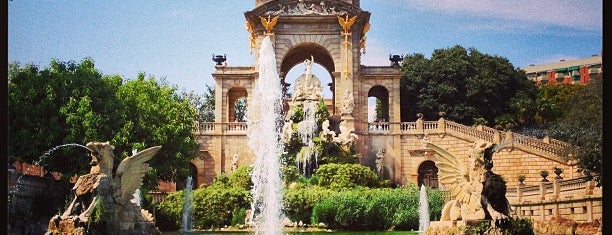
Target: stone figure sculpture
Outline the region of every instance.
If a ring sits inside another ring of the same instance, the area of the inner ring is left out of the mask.
[[[339,127],[340,132],[337,137],[334,137],[333,140],[335,142],[343,145],[347,145],[352,144],[354,140],[358,139],[358,136],[354,133],[354,129],[353,129],[346,125],[348,124],[344,120],[340,122]]]
[[[74,199],[64,213],[51,218],[46,234],[82,234],[86,233],[85,229],[92,220],[102,220],[106,222],[103,233],[116,234],[162,234],[154,225],[153,215],[131,202],[134,192],[141,186],[144,175],[151,169],[147,162],[152,159],[162,146],[152,147],[136,153],[122,160],[113,175],[113,162],[115,157],[113,153],[114,147],[107,142],[91,142],[86,145],[91,151],[91,169],[89,174],[80,176],[72,189],[75,195]],[[102,217],[94,218],[95,213],[102,214]]]
[[[506,195],[506,184],[501,177],[491,171],[492,165],[492,154],[500,149],[502,146],[483,141],[476,141],[469,150],[468,157],[468,164],[466,165],[455,156],[443,149],[431,143],[427,143],[427,147],[435,151],[435,163],[439,170],[438,172],[440,183],[444,185],[451,194],[452,200],[443,207],[442,213],[440,221],[474,220],[493,219],[500,219],[509,217],[510,207]]]
[[[323,139],[327,139],[330,135],[332,137],[336,136],[336,132],[329,129],[330,125],[330,124],[329,120],[326,120],[322,122],[322,125],[320,135]]]
[[[386,153],[386,149],[382,148],[376,153],[376,158],[375,162],[376,166],[377,174],[382,177],[383,173],[384,165],[384,158]]]
[[[343,109],[342,114],[352,114],[354,107],[354,100],[352,92],[348,91],[345,95],[342,104]]]
[[[322,87],[320,81],[317,77],[312,74],[312,65],[314,62],[314,57],[311,55],[311,59],[307,59],[304,61],[305,69],[305,73],[296,79],[295,83],[294,94],[292,102],[308,100],[312,100],[316,101],[322,98]]]
[[[233,157],[232,158],[232,162],[231,169],[232,173],[234,171],[238,168],[238,163],[239,157],[237,151],[237,149],[234,153]]]
[[[290,119],[286,121],[282,128],[282,132],[281,141],[284,143],[290,143],[293,132],[293,126],[292,128],[293,123],[294,122]]]

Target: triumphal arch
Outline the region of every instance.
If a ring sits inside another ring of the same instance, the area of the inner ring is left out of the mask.
[[[274,45],[280,82],[288,87],[292,84],[286,83],[286,76],[293,67],[310,59],[324,68],[331,76],[331,84],[322,84],[324,89],[330,89],[333,97],[325,100],[331,117],[339,121],[343,120],[359,135],[368,129],[368,97],[377,97],[385,111],[383,122],[388,123],[400,123],[399,89],[401,75],[398,63],[387,66],[365,66],[361,64],[361,55],[367,51],[367,33],[370,27],[370,13],[361,9],[359,0],[316,1],[298,0],[256,0],[254,9],[245,13],[245,28],[249,33],[249,38],[245,40],[257,60],[257,52],[264,36],[270,36]],[[200,132],[210,137],[201,139],[201,154],[205,156],[204,161],[198,168],[209,173],[199,177],[202,182],[210,182],[214,176],[230,170],[234,156],[238,156],[238,165],[249,164],[254,160],[246,144],[246,124],[235,117],[235,102],[243,97],[248,101],[256,98],[251,96],[254,82],[258,77],[258,65],[243,67],[228,66],[219,62],[213,75],[215,82],[215,122],[200,125]],[[379,149],[372,149],[368,137],[359,138],[358,151],[364,155],[370,155],[374,158]],[[393,141],[400,140],[386,139],[381,142],[389,142],[387,157],[395,154]],[[381,130],[391,131],[398,126],[381,126]],[[353,107],[351,112],[343,112],[348,102]],[[395,172],[392,167],[389,172]]]
[[[469,146],[478,141],[503,144],[507,147],[496,153],[493,170],[504,177],[510,190],[507,196],[520,212],[530,216],[548,217],[565,213],[560,208],[552,209],[542,205],[555,205],[547,202],[549,196],[536,198],[527,204],[525,194],[513,190],[522,185],[542,185],[541,171],[553,171],[553,167],[561,169],[565,179],[581,179],[582,175],[576,172],[576,163],[563,158],[563,153],[568,144],[550,138],[538,139],[484,126],[466,126],[438,117],[424,117],[416,115],[414,122],[403,122],[400,118],[400,84],[401,74],[398,56],[390,56],[390,66],[368,66],[361,63],[362,54],[366,52],[368,44],[367,39],[369,27],[382,27],[369,24],[370,13],[360,8],[360,0],[256,0],[254,9],[245,13],[245,29],[249,34],[249,38],[245,38],[245,46],[256,56],[264,37],[269,36],[274,46],[279,82],[287,87],[292,86],[287,81],[287,74],[295,66],[305,62],[317,64],[324,68],[331,78],[330,84],[314,84],[332,92],[331,98],[325,100],[332,121],[344,123],[356,137],[355,147],[361,164],[368,166],[385,178],[403,185],[411,183],[438,188],[437,169],[433,151],[427,148],[429,142],[445,149],[463,161],[467,159]],[[226,65],[224,56],[217,56],[212,59],[217,62],[212,76],[215,82],[215,121],[199,123],[196,135],[200,144],[197,158],[192,161],[192,169],[197,186],[210,184],[216,176],[233,171],[236,167],[254,163],[254,156],[247,144],[247,124],[236,115],[235,104],[242,99],[247,103],[259,97],[252,97],[255,82],[258,78],[258,65],[240,67]],[[580,203],[586,220],[595,219],[601,200],[574,199],[571,203]],[[382,113],[377,121],[368,121],[368,100],[371,96],[379,100]],[[574,184],[566,183],[549,200],[558,200],[563,187]],[[593,189],[590,185],[591,193],[580,198],[593,198]],[[567,189],[571,195],[574,189]],[[525,179],[521,184],[518,179]],[[299,96],[299,91],[293,95]]]

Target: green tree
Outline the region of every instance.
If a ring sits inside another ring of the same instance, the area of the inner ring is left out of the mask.
[[[375,120],[383,120],[384,116],[384,109],[383,109],[381,100],[377,98],[375,102]]]
[[[408,121],[415,118],[417,113],[423,113],[425,117],[434,118],[441,111],[445,112],[447,118],[461,123],[470,124],[476,119],[483,119],[490,123],[494,123],[496,117],[512,112],[511,105],[516,98],[527,99],[534,99],[536,89],[527,79],[523,71],[517,69],[506,59],[502,57],[483,54],[473,48],[467,49],[460,46],[455,46],[450,48],[434,50],[430,60],[421,54],[414,54],[406,56],[402,65],[401,95],[402,121]],[[500,92],[501,88],[505,92]]]
[[[209,122],[213,122],[215,118],[215,113],[214,115],[215,107],[215,89],[214,87],[207,84],[206,85],[206,91],[203,97],[203,102],[201,106],[199,106],[200,121]]]
[[[111,76],[104,76],[95,69],[93,60],[87,58],[79,63],[73,61],[63,62],[52,60],[48,68],[40,69],[34,65],[21,66],[15,62],[9,66],[9,143],[9,156],[10,160],[19,159],[27,162],[48,163],[47,169],[56,170],[71,175],[80,171],[89,171],[89,158],[83,149],[68,148],[58,149],[50,155],[43,157],[45,153],[55,146],[68,143],[78,143],[82,144],[86,141],[107,139],[112,130],[116,128],[120,116],[115,113],[119,106],[114,94],[122,82],[120,78]]]
[[[175,87],[169,86],[163,82],[158,82],[152,75],[147,78],[145,73],[140,73],[135,80],[128,81],[119,88],[116,94],[118,101],[122,104],[119,113],[122,118],[122,124],[113,134],[111,143],[116,147],[115,152],[124,154],[120,158],[127,157],[133,148],[139,150],[160,144],[162,148],[150,163],[154,170],[150,171],[147,178],[149,185],[154,185],[157,180],[173,180],[180,176],[184,177],[190,174],[188,164],[194,157],[198,144],[195,139],[194,130],[194,125],[197,115],[197,109],[187,100],[182,98],[178,95]]]
[[[89,172],[89,157],[86,150],[79,148],[66,148],[58,149],[48,156],[41,157],[55,146],[70,143],[84,144],[91,141],[110,141],[118,158],[115,162],[117,164],[135,149],[141,149],[162,144],[162,149],[150,164],[154,170],[148,176],[145,184],[149,187],[155,187],[157,179],[170,180],[181,174],[189,174],[176,169],[187,169],[188,162],[194,157],[197,144],[193,130],[197,115],[195,107],[186,99],[177,94],[176,88],[158,82],[152,77],[145,79],[145,73],[139,74],[136,80],[124,82],[120,76],[104,76],[95,67],[92,59],[87,58],[78,63],[73,61],[63,62],[52,60],[49,67],[41,70],[32,64],[22,67],[17,63],[12,63],[9,68],[9,155],[12,160],[19,159],[43,164],[47,170],[61,172],[68,176]]]
[[[236,121],[239,122],[245,122],[246,120],[246,116],[247,102],[246,97],[242,97],[237,100],[235,104],[235,113]]]
[[[578,147],[577,151],[570,150],[574,155],[578,163],[578,171],[590,176],[594,176],[600,185],[603,181],[603,177],[602,173],[603,167],[602,159],[603,139],[603,91],[602,78],[598,77],[593,79],[586,85],[564,103],[565,110],[562,115],[555,124],[551,125],[550,133],[551,137],[568,142]]]
[[[540,138],[550,135],[550,131],[551,125],[555,123],[563,114],[567,110],[566,102],[576,94],[580,90],[585,86],[566,84],[558,84],[556,85],[546,85],[537,87],[537,94],[535,99],[527,98],[517,98],[513,100],[511,105],[512,113],[516,114],[519,121],[519,124],[513,131],[523,134],[533,136]]]

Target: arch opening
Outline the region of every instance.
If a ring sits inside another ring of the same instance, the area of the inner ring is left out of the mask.
[[[425,185],[426,187],[433,188],[437,188],[439,187],[438,180],[438,168],[436,167],[434,162],[430,160],[426,160],[419,165],[418,172],[418,186]]]
[[[314,62],[312,65],[312,73],[320,80],[322,89],[322,96],[330,114],[334,113],[335,85],[335,79],[333,73],[335,71],[334,62],[332,57],[326,48],[316,43],[301,43],[289,49],[283,59],[280,69],[281,84],[283,84],[285,97],[283,98],[290,100],[294,94],[294,84],[298,77],[304,73],[306,68],[304,61],[313,58]],[[287,109],[287,105],[285,105],[285,112]]]
[[[377,85],[371,88],[368,92],[368,121],[372,121],[387,122],[389,121],[389,92],[385,87]],[[371,116],[372,120],[369,120]]]
[[[177,191],[185,189],[187,186],[187,177],[190,176],[192,177],[192,188],[194,189],[198,187],[199,185],[197,177],[198,175],[197,168],[193,163],[189,163],[189,175],[180,179],[176,181],[176,186],[175,188]]]
[[[248,94],[245,88],[235,87],[228,90],[227,95],[228,105],[227,103],[228,116],[228,122],[244,122],[246,117],[246,109],[247,105],[246,101]]]

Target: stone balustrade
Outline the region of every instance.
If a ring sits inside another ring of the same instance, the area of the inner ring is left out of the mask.
[[[155,203],[160,203],[168,196],[169,192],[157,191],[149,191],[148,194],[149,195],[152,197],[152,201]]]
[[[248,127],[246,122],[226,122],[222,123],[208,122],[200,122],[198,133],[201,135],[208,135],[231,134],[241,134],[245,135]]]
[[[586,177],[564,180],[555,180],[551,182],[542,182],[538,185],[526,186],[520,186],[515,189],[509,189],[506,195],[511,205],[513,211],[519,216],[542,220],[549,220],[555,217],[569,218],[578,221],[587,221],[600,220],[602,216],[602,197],[601,188],[596,188],[593,181]]]
[[[455,122],[445,120],[441,118],[437,121],[428,121],[418,120],[415,122],[370,122],[364,123],[365,130],[356,130],[356,132],[363,134],[433,134],[451,134],[460,137],[473,140],[484,140],[496,143],[500,143],[511,138],[511,147],[517,148],[528,151],[534,151],[553,160],[564,164],[566,151],[571,145],[567,143],[547,137],[540,139],[510,132],[503,133],[496,129],[483,126],[472,127],[463,125]],[[221,123],[209,122],[200,122],[198,132],[201,135],[245,135],[248,128],[246,122],[225,122]],[[391,130],[399,130],[399,132],[392,133]]]
[[[368,133],[373,134],[388,134],[390,129],[390,126],[395,124],[396,123],[392,124],[388,122],[369,122],[371,123],[367,123],[368,127]]]

